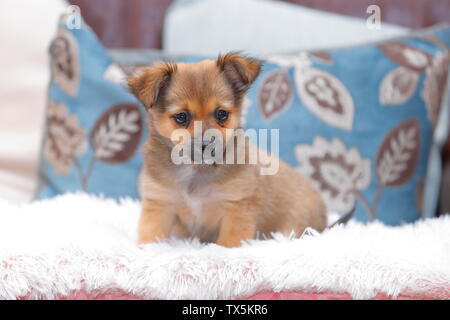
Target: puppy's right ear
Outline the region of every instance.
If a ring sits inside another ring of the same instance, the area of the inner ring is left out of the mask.
[[[130,90],[144,105],[147,110],[151,108],[156,104],[162,100],[170,82],[171,77],[176,70],[176,64],[160,62],[150,67],[146,67],[139,70],[137,75],[128,79],[128,85]]]
[[[259,74],[261,69],[261,62],[254,59],[243,56],[236,52],[231,52],[224,55],[219,55],[216,63],[220,70],[224,73],[226,77],[236,94],[241,95],[247,91],[247,90],[254,81]]]

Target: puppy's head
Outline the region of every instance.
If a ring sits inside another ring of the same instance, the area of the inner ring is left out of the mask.
[[[257,61],[243,56],[237,53],[229,53],[214,60],[206,60],[196,63],[187,64],[183,63],[159,63],[142,69],[137,76],[130,78],[128,81],[131,92],[141,101],[147,110],[152,116],[154,128],[160,135],[170,139],[174,130],[182,128],[187,130],[194,137],[194,122],[201,123],[203,131],[213,128],[221,131],[222,137],[226,139],[225,129],[237,129],[240,125],[241,107],[243,98],[248,89],[259,73],[261,64]]]

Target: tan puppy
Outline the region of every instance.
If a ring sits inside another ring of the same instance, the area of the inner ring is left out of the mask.
[[[301,234],[307,226],[322,231],[326,225],[325,206],[319,194],[308,181],[281,160],[278,173],[273,175],[260,175],[260,164],[173,164],[171,152],[176,142],[171,139],[173,131],[182,128],[193,134],[194,121],[200,121],[203,128],[215,128],[226,136],[225,129],[239,129],[241,114],[241,107],[244,95],[260,71],[260,63],[233,52],[216,59],[189,64],[179,63],[175,64],[161,63],[142,69],[138,75],[129,79],[129,88],[148,110],[149,128],[149,138],[144,147],[145,164],[142,191],[142,210],[139,228],[139,243],[148,243],[171,236],[186,237],[194,236],[206,241],[229,247],[238,246],[242,240],[276,232]],[[246,146],[244,151],[247,155],[251,147]],[[225,138],[224,145],[232,140]]]

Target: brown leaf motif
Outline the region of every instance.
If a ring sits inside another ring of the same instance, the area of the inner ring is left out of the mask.
[[[55,103],[54,101],[50,101],[47,110],[47,134],[44,146],[44,154],[56,173],[65,175],[69,174],[76,157],[83,155],[87,148],[87,139],[85,131],[79,124],[77,116],[74,114],[69,114],[66,106],[62,103]]]
[[[402,66],[418,72],[424,71],[427,66],[431,64],[432,59],[431,55],[426,52],[399,42],[390,42],[388,43],[380,44],[379,47],[383,53],[391,59],[398,64]]]
[[[61,28],[58,31],[50,46],[51,68],[52,76],[55,82],[61,90],[71,96],[75,96],[77,93],[80,77],[79,63],[78,58],[78,47],[75,37],[68,31]]]
[[[354,102],[349,92],[343,83],[337,78],[331,74],[322,70],[312,68],[304,69],[296,68],[295,73],[295,80],[298,94],[308,109],[323,121],[335,127],[345,130],[351,130],[353,126],[354,114]]]
[[[415,91],[417,87],[419,80],[419,73],[415,71],[402,67],[398,67],[387,74],[384,78],[382,82],[380,87],[380,91],[379,95],[380,103],[384,105],[400,105],[405,103],[411,98]]]
[[[259,104],[260,110],[263,115],[266,119],[271,119],[289,106],[292,96],[292,87],[289,78],[289,76],[286,71],[276,71],[269,73],[263,81],[259,91]]]
[[[138,106],[131,104],[119,104],[107,110],[96,122],[91,133],[91,141],[95,154],[96,158],[109,163],[121,163],[127,161],[134,153],[139,143],[142,131],[142,119]]]
[[[384,186],[399,186],[407,182],[411,177],[416,169],[420,148],[420,135],[419,124],[416,119],[411,119],[400,124],[392,129],[384,138],[379,148],[377,158],[377,175],[380,184]]]

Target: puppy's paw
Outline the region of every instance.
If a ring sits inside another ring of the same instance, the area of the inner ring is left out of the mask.
[[[241,239],[232,239],[228,238],[230,239],[221,239],[217,240],[216,244],[222,246],[230,248],[235,247],[239,247],[241,243]]]
[[[158,237],[156,235],[146,234],[139,234],[138,239],[138,244],[142,244],[153,243],[158,241]]]

